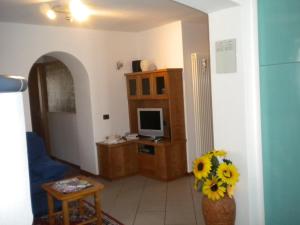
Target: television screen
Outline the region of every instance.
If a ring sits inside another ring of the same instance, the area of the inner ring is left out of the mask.
[[[137,109],[138,117],[138,132],[140,135],[154,137],[159,137],[163,136],[164,132],[163,127],[163,117],[162,108],[139,108]]]
[[[160,111],[141,111],[140,113],[140,117],[141,129],[148,129],[155,130],[159,130],[161,129],[160,118]]]

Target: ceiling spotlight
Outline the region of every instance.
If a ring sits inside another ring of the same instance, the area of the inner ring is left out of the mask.
[[[50,9],[47,11],[47,17],[52,20],[55,20],[56,18],[56,14],[54,10]]]
[[[46,7],[46,6],[42,9],[49,19],[53,20],[56,19],[57,15],[61,14],[65,16],[65,19],[71,22],[73,21],[82,22],[88,19],[88,18],[92,13],[92,11],[80,0],[70,0],[68,5],[61,5],[59,4]]]
[[[87,20],[91,13],[91,12],[88,7],[81,2],[81,0],[71,0],[69,5],[70,11],[71,14],[73,18],[79,22],[83,22],[83,21]]]

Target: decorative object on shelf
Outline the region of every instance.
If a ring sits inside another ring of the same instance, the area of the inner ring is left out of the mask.
[[[153,71],[157,69],[156,65],[153,63],[152,63],[148,60],[142,60],[140,65],[141,69],[143,72],[148,71]]]
[[[141,72],[142,71],[141,68],[141,60],[136,60],[132,61],[132,71],[135,72]]]
[[[204,218],[206,225],[234,225],[236,212],[236,208],[235,201],[233,197],[235,186],[239,179],[239,174],[237,169],[229,159],[225,158],[227,156],[227,152],[222,150],[213,150],[196,159],[194,163],[193,171],[195,178],[194,188],[199,191],[203,193],[202,205],[202,209]]]
[[[136,133],[128,133],[125,135],[125,139],[128,141],[133,140],[138,140],[139,138],[138,134]]]
[[[116,144],[125,142],[125,141],[120,135],[114,134],[112,135],[106,136],[104,142],[106,144]]]

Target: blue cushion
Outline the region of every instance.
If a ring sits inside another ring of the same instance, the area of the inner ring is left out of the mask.
[[[33,213],[36,216],[42,215],[47,213],[47,196],[45,192],[41,187],[42,184],[62,179],[65,173],[68,168],[69,167],[57,161],[51,159],[47,154],[43,140],[43,139],[33,132],[26,132],[27,140],[28,157],[29,165],[30,185],[31,193],[31,197]]]
[[[40,158],[45,157],[47,157],[47,154],[45,150],[45,146],[42,138],[37,135],[36,133],[32,132],[28,132],[26,133],[27,139],[28,158],[29,163],[30,165],[33,161],[34,162]]]
[[[40,178],[45,179],[55,178],[64,175],[64,174],[66,170],[66,166],[61,163],[58,162],[53,160],[41,160],[43,161],[38,161],[34,163],[34,166],[30,166],[32,167],[30,169],[32,174],[36,176],[40,176]]]

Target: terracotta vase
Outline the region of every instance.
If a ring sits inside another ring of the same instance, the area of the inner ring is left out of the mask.
[[[234,225],[235,221],[236,213],[236,206],[234,198],[229,198],[226,194],[225,197],[222,199],[218,201],[213,201],[209,199],[205,196],[203,196],[202,203],[202,208],[204,219],[206,225]]]

